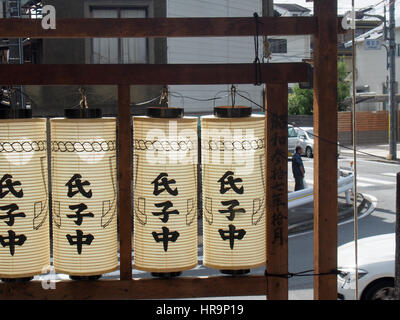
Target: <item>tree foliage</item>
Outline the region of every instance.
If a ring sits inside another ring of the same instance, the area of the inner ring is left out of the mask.
[[[288,106],[289,108],[289,114],[296,115],[313,115],[313,89],[301,89],[297,83],[293,89],[293,93],[289,94]],[[346,65],[343,59],[338,60],[338,111],[346,111],[346,105],[343,101],[350,95],[350,84],[345,79],[349,73],[346,70]]]

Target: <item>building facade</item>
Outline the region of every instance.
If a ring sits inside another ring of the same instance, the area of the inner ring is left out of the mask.
[[[255,56],[253,37],[227,37],[225,38],[181,38],[155,39],[151,38],[117,39],[104,38],[98,39],[39,39],[24,50],[34,50],[34,52],[26,55],[24,63],[55,64],[172,64],[253,63]],[[261,16],[263,11],[263,0],[111,0],[42,0],[42,5],[54,5],[57,18],[130,18],[163,17],[252,17],[255,11]],[[218,86],[170,86],[171,94],[170,105],[185,108],[186,113],[193,114],[211,113],[215,105],[231,105],[230,92],[231,84]],[[66,108],[78,107],[81,97],[77,86],[25,86],[25,92],[31,97],[34,116],[61,116]],[[270,37],[271,51],[271,62],[297,62],[310,58],[310,36],[304,37]],[[117,103],[117,86],[85,86],[89,107],[97,107],[102,109],[105,115],[115,115]],[[164,84],[157,86],[131,86],[131,114],[143,114],[145,108],[151,104],[137,104],[158,97]],[[238,90],[249,99],[253,100],[255,105],[238,96],[236,98],[236,105],[251,105],[257,112],[264,103],[264,86],[256,86],[250,84],[238,86]],[[305,16],[310,14],[310,10],[297,5],[274,4],[274,15],[291,16]],[[260,36],[260,59],[263,58],[263,40]]]
[[[383,26],[380,26],[356,38],[356,73],[355,77],[356,81],[356,90],[358,95],[368,95],[369,99],[358,99],[361,101],[357,103],[357,110],[362,111],[377,111],[388,110],[387,102],[375,102],[374,96],[376,97],[388,93],[388,78],[389,72],[388,68],[387,51],[385,47],[381,46],[379,50],[370,50],[366,49],[366,41],[379,40],[384,44],[383,35]],[[400,71],[400,46],[397,44],[396,53],[396,76],[397,82],[399,81]],[[400,27],[396,27],[396,43],[400,44]],[[351,47],[351,42],[347,42],[347,47]],[[399,25],[400,21],[396,21],[396,25]],[[398,92],[398,87],[396,91]]]

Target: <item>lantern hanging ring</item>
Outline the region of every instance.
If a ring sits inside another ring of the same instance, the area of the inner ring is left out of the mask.
[[[161,92],[160,103],[161,106],[164,107],[168,108],[169,106],[169,93],[168,86],[164,86]]]
[[[88,109],[88,105],[87,100],[86,91],[82,86],[81,88],[80,86],[79,91],[81,95],[80,105],[81,109]]]
[[[235,85],[232,85],[231,88],[231,92],[232,108],[236,107],[235,106],[236,100],[236,97],[237,89]]]

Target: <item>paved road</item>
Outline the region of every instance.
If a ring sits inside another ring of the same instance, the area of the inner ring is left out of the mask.
[[[396,165],[373,161],[365,160],[359,160],[357,165],[358,175],[358,192],[365,194],[369,194],[377,198],[377,207],[373,213],[359,221],[359,239],[378,234],[384,234],[394,232],[395,214],[395,176],[396,172],[400,171],[400,165]],[[313,268],[313,232],[298,236],[292,236],[289,240],[289,264],[291,272],[296,272]],[[292,298],[301,299],[312,299],[313,295],[313,283],[312,278],[296,278],[289,281]],[[338,231],[338,241],[339,245],[353,240],[353,231],[354,227],[353,222],[339,226]],[[339,165],[349,169],[351,158],[340,158]],[[312,161],[305,161],[306,172],[312,171]]]

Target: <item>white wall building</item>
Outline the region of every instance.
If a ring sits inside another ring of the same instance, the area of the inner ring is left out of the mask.
[[[302,36],[274,36],[268,37],[270,44],[271,54],[271,58],[270,62],[301,62],[305,59],[310,59],[311,53],[311,35],[304,35]],[[308,9],[296,4],[284,4],[274,3],[274,9],[281,17],[298,16],[310,16],[311,10]]]
[[[226,37],[224,38],[169,38],[167,42],[168,63],[252,63],[255,57],[253,37]],[[262,0],[167,0],[167,17],[252,17],[255,11],[262,16]],[[271,44],[272,54],[270,62],[300,62],[304,59],[310,59],[310,36],[288,36],[286,37],[269,37]],[[170,89],[183,95],[200,99],[213,98],[218,92],[230,90],[231,84],[211,86],[171,86]],[[283,16],[305,16],[310,15],[310,10],[294,4],[274,4],[275,12]],[[205,112],[210,113],[215,105],[213,101],[202,102],[185,99],[184,104],[186,112]],[[251,99],[260,105],[264,104],[263,90],[264,86],[249,85],[238,85],[238,89],[247,92]],[[172,96],[171,105],[182,106],[182,98]],[[231,101],[227,98],[216,101],[216,105],[229,105]],[[237,97],[236,104],[250,105],[245,99]],[[260,36],[260,55],[262,55],[263,41]],[[223,96],[229,94],[225,91],[218,96]]]
[[[379,39],[384,43],[383,36],[383,25],[376,28],[356,38],[356,83],[357,93],[382,94],[387,93],[387,85],[389,70],[387,70],[387,50],[382,46],[380,50],[366,50],[364,47],[365,41]],[[362,111],[377,110],[387,110],[386,103],[379,102],[379,103],[365,101],[357,104],[357,109]],[[396,80],[399,81],[400,73],[400,48],[398,44],[396,52]],[[396,43],[400,44],[400,27],[396,27]],[[400,25],[400,21],[398,18],[395,25]],[[351,48],[351,41],[345,45]]]
[[[167,43],[168,63],[172,64],[183,63],[189,63],[193,64],[204,63],[252,63],[254,60],[254,41],[252,37],[217,37],[215,38],[168,38]],[[252,17],[255,11],[262,16],[262,0],[254,0],[167,0],[167,17]],[[170,90],[186,96],[202,99],[213,98],[218,92],[230,90],[231,84],[224,85],[184,86],[171,86]],[[185,112],[212,112],[214,105],[213,101],[202,102],[184,99]],[[248,92],[252,100],[263,106],[263,97],[262,99],[263,86],[250,85],[239,85],[237,90],[242,90]],[[182,99],[178,97],[172,97],[171,101],[171,105],[178,106],[182,106]],[[228,97],[227,98],[216,101],[216,105],[229,105]],[[238,97],[235,104],[249,105],[249,103]],[[260,38],[260,48],[262,48],[262,41]],[[219,95],[223,96],[227,94],[226,92]]]

